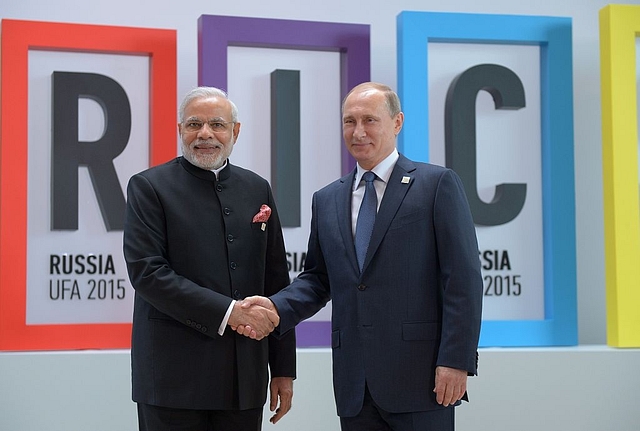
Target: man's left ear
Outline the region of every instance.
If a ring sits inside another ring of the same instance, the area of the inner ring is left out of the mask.
[[[399,112],[396,117],[395,120],[395,135],[398,136],[402,128],[404,120],[404,114],[403,112]]]
[[[236,122],[234,125],[234,144],[236,143],[240,132],[241,124],[242,123]]]

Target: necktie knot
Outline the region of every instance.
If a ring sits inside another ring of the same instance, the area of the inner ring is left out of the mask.
[[[372,171],[368,171],[363,174],[363,180],[367,183],[373,182],[374,181],[376,177],[375,173],[371,172]]]

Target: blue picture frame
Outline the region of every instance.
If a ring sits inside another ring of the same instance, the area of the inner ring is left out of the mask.
[[[573,139],[572,44],[572,23],[570,18],[555,17],[402,11],[397,17],[397,46],[398,92],[408,118],[428,115],[428,42],[533,45],[540,46],[542,197],[544,288],[544,318],[539,320],[483,320],[480,341],[480,347],[560,346],[577,344],[575,203]],[[399,142],[399,148],[408,158],[429,162],[429,123],[424,121],[406,121]]]

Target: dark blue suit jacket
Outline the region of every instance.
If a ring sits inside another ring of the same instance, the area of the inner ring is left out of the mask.
[[[388,412],[412,412],[443,408],[435,401],[435,366],[440,365],[466,370],[471,375],[476,374],[482,300],[482,281],[475,229],[461,181],[453,171],[439,166],[414,162],[400,155],[389,180],[376,220],[362,274],[358,269],[351,226],[351,196],[355,171],[314,193],[311,228],[305,270],[289,287],[271,297],[281,316],[279,331],[284,333],[322,308],[328,300],[332,300],[332,337],[334,392],[339,416],[355,416],[362,406],[365,380],[374,400]]]

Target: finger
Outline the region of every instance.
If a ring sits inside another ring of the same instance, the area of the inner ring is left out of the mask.
[[[256,340],[260,340],[265,337],[259,332],[254,329],[249,325],[240,325],[237,331],[239,334],[252,339]]]
[[[246,336],[250,336],[253,329],[250,325],[244,325],[244,327],[241,333],[242,335]]]
[[[270,422],[274,424],[275,424],[290,410],[288,409],[285,410],[282,405],[280,407],[276,409],[275,414],[270,418]]]
[[[275,424],[281,419],[283,415],[280,411],[280,409],[277,409],[275,414],[270,418],[270,422],[273,424]]]
[[[272,383],[270,386],[270,404],[269,408],[272,412],[276,410],[278,401],[278,386]]]
[[[280,319],[279,315],[275,312],[273,311],[269,311],[267,315],[274,328],[277,326],[278,326]]]
[[[242,308],[249,308],[254,305],[257,305],[269,308],[270,307],[266,307],[271,304],[271,301],[264,297],[258,296],[249,296],[251,297],[247,297],[243,300],[242,301],[242,305],[241,303]]]
[[[285,402],[285,397],[281,397],[281,403],[279,408],[277,408],[276,413],[270,418],[270,422],[274,424],[278,422],[281,418],[289,412],[291,408],[291,398],[289,398],[288,402]]]
[[[452,404],[453,404],[454,394],[454,390],[452,386],[453,385],[446,385],[446,390],[445,388],[443,403],[442,405],[446,407]]]
[[[433,389],[436,394],[436,399],[437,403],[442,405],[444,400],[444,391],[440,388],[437,387]]]
[[[461,400],[464,394],[464,391],[460,390],[458,390],[455,395],[453,401],[452,399],[452,403],[455,403]]]
[[[273,305],[271,301],[267,298],[262,296],[253,296],[252,298],[251,296],[252,302],[253,304],[262,306],[263,307],[271,310],[273,309]]]

